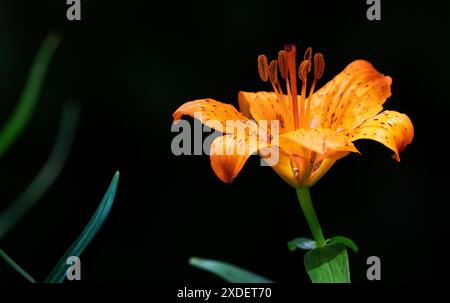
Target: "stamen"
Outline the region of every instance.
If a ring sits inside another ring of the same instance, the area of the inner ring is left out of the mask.
[[[277,64],[277,60],[273,60],[270,62],[269,71],[269,77],[273,85],[276,85],[278,82],[278,77]]]
[[[290,96],[289,98],[290,92],[289,83],[287,77],[288,70],[287,65],[287,60],[286,51],[284,50],[280,50],[278,54],[278,64],[281,76],[285,81],[286,85],[287,102],[289,102],[290,98]],[[279,81],[277,86],[282,100],[285,100],[285,97]]]
[[[300,65],[298,71],[299,78],[300,78],[302,82],[302,86],[300,104],[300,126],[301,128],[305,128],[306,120],[306,114],[305,101],[306,97],[307,79],[308,74],[311,70],[311,61],[307,60],[304,60]]]
[[[308,98],[306,102],[305,119],[305,124],[306,124],[308,128],[310,124],[310,115],[311,117],[310,109],[312,100],[312,96],[314,92],[316,81],[320,79],[323,76],[325,65],[324,59],[322,54],[317,52],[314,56],[314,79],[310,89]]]
[[[322,54],[320,53],[316,53],[314,56],[314,78],[318,80],[323,76],[325,65],[324,59]]]
[[[302,165],[302,158],[296,155],[292,155],[290,158],[290,164],[294,177],[300,182],[301,174],[303,172]]]
[[[297,94],[296,59],[296,45],[290,44],[285,46],[286,56],[286,65],[288,72],[290,85],[292,104],[293,104],[294,124],[296,129],[299,128],[299,116],[298,107]]]
[[[324,70],[325,65],[323,56],[320,52],[314,55],[314,79],[310,89],[308,97],[306,101],[306,105],[304,123],[307,128],[309,128],[311,124],[310,120],[311,114],[311,106],[312,98],[317,80],[323,76]],[[307,175],[310,176],[312,175],[316,168],[315,169],[317,154],[314,152],[309,150],[308,155],[309,160],[307,164],[308,165],[307,169]]]
[[[311,61],[307,60],[305,60],[301,62],[301,63],[298,70],[298,75],[300,79],[302,82],[306,82],[308,73],[311,71]]]
[[[267,57],[264,55],[259,55],[258,58],[258,71],[261,79],[266,83],[269,77],[268,70],[269,70]]]
[[[309,46],[304,55],[304,60],[306,60],[311,61],[312,59],[312,48],[310,47]]]
[[[278,54],[278,64],[280,71],[281,77],[284,79],[288,78],[287,77],[287,69],[286,58],[286,54],[284,50],[280,50]]]
[[[269,78],[272,85],[272,87],[279,100],[282,100],[283,96],[283,92],[280,85],[278,81],[277,64],[277,60],[272,60],[270,63],[270,64],[267,71],[268,78]]]

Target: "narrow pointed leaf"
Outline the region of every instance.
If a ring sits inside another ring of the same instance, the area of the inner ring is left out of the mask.
[[[59,261],[45,281],[47,283],[62,283],[66,276],[66,272],[67,268],[66,261],[68,257],[73,256],[79,257],[95,236],[103,224],[107,217],[113,204],[119,179],[119,172],[116,173],[108,189],[95,213],[85,228],[80,235]]]
[[[333,244],[311,250],[304,255],[304,264],[310,278],[313,283],[350,283],[350,276],[348,258],[345,246],[342,244]]]
[[[220,277],[226,281],[232,283],[273,283],[273,281],[244,269],[228,263],[222,261],[193,257],[189,259],[189,264],[193,266],[204,270],[214,274]]]
[[[62,169],[70,151],[78,122],[80,110],[79,106],[75,103],[67,102],[64,106],[59,129],[55,143],[47,161],[33,180],[9,207],[0,214],[0,239],[7,234],[24,215],[37,203],[56,180]]]
[[[51,59],[60,41],[59,35],[52,33],[46,38],[36,56],[32,66],[26,83],[16,108],[13,114],[9,118],[0,132],[0,158],[2,156],[21,133],[28,123],[37,102],[46,72]]]
[[[305,250],[310,250],[316,248],[316,243],[314,240],[307,238],[299,237],[288,242],[288,249],[291,251],[295,251],[297,248]]]
[[[10,257],[6,253],[5,251],[0,248],[0,257],[2,258],[13,268],[26,279],[30,282],[33,283],[37,283],[35,279],[28,273],[19,265]]]
[[[358,252],[359,248],[354,241],[349,238],[341,236],[336,236],[327,240],[327,243],[332,244],[342,243],[343,244],[351,249],[356,253]]]

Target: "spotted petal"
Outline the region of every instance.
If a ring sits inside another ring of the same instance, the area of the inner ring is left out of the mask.
[[[317,128],[313,129],[300,129],[287,133],[281,135],[279,141],[281,149],[291,154],[300,155],[305,154],[305,150],[314,152],[325,157],[338,153],[345,152],[358,152],[354,145],[348,140],[344,134],[337,133],[327,128]]]
[[[293,171],[291,155],[287,153],[280,149],[279,152],[279,159],[278,161],[272,168],[279,176],[289,184],[295,188],[300,186],[300,184]]]
[[[290,110],[287,100],[287,96],[280,96],[280,98],[273,92],[265,92],[263,91],[254,93],[252,92],[245,92],[241,91],[239,94],[238,99],[240,110],[249,117],[253,119],[261,124],[261,121],[267,121],[268,128],[270,129],[270,122],[274,120],[279,121],[279,128],[281,133],[288,131],[293,129],[293,115]]]
[[[175,122],[180,119],[184,114],[199,119],[204,124],[216,130],[224,133],[233,132],[233,127],[227,131],[227,122],[232,122],[228,125],[232,125],[236,121],[240,121],[242,125],[246,123],[250,120],[246,116],[239,112],[235,107],[230,104],[226,104],[212,99],[202,99],[198,100],[187,102],[181,106],[174,112],[173,117]]]
[[[246,134],[238,133],[233,135],[231,134],[225,135],[217,138],[212,142],[210,154],[211,165],[216,175],[225,183],[231,183],[241,170],[245,163],[252,154],[256,153],[259,149],[267,146],[267,143],[262,142],[258,142],[258,136],[251,134]]]
[[[369,62],[362,60],[356,60],[350,64],[332,80],[324,86],[313,95],[311,107],[312,109],[312,127],[327,127],[336,130],[351,130],[358,126],[364,121],[376,115],[382,110],[382,106],[387,98],[391,96],[391,87],[392,80],[389,76],[385,76],[377,71]]]
[[[361,125],[349,135],[350,139],[353,141],[360,139],[370,139],[381,143],[390,149],[394,152],[393,158],[400,162],[399,154],[406,146],[411,143],[414,135],[414,129],[411,121],[407,115],[392,111],[388,111],[386,110],[365,122]]]

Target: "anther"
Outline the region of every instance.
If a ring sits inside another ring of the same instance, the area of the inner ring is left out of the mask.
[[[303,61],[302,61],[299,67],[298,71],[298,75],[302,82],[304,82],[307,80],[307,76],[308,74],[311,70],[311,61],[309,60],[305,60]]]
[[[315,79],[319,79],[323,76],[325,65],[324,59],[322,54],[320,53],[316,53],[314,56],[314,77]]]
[[[277,69],[278,63],[277,65],[277,60],[273,60],[270,62],[269,71],[269,77],[273,85],[276,85],[278,82],[278,74]]]
[[[305,52],[304,56],[304,60],[308,60],[311,61],[312,59],[312,49],[313,48],[309,47],[308,48]]]
[[[267,81],[269,76],[268,74],[269,70],[267,57],[264,55],[259,55],[258,58],[258,71],[261,79],[265,82]]]
[[[284,79],[286,79],[287,75],[287,67],[286,58],[286,54],[284,50],[280,50],[278,54],[278,64],[280,71],[281,77]]]

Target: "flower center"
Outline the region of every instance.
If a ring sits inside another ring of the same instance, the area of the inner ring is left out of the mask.
[[[278,53],[278,60],[272,60],[269,65],[266,55],[258,55],[258,68],[261,79],[266,82],[270,79],[274,91],[279,101],[291,106],[295,129],[307,128],[311,128],[311,103],[316,83],[323,75],[325,65],[322,53],[316,53],[313,59],[311,46],[307,49],[298,68],[296,64],[296,45],[288,44],[285,48]],[[317,156],[314,151],[305,150],[302,157],[291,157],[291,167],[294,175],[300,183],[305,182],[316,169],[317,163]],[[308,75],[311,71],[314,62],[314,77],[307,97],[308,79]],[[287,95],[285,95],[278,80],[278,66],[281,76],[285,81]],[[297,74],[302,83],[300,97],[297,93]]]
[[[296,59],[296,45],[292,44],[287,44],[285,48],[278,53],[278,60],[272,60],[269,65],[266,55],[258,55],[258,70],[261,78],[265,83],[270,79],[272,87],[280,102],[285,102],[285,97],[291,105],[295,129],[304,128],[310,128],[311,112],[311,100],[315,89],[316,81],[322,77],[325,65],[322,53],[317,53],[312,57],[312,49],[309,47],[306,51],[304,57],[297,70]],[[307,97],[306,95],[307,91],[308,74],[310,73],[313,64],[312,59],[314,59],[314,78]],[[287,95],[285,95],[278,79],[278,68],[279,68],[281,76],[285,81]],[[300,99],[297,92],[297,74],[302,83]]]

